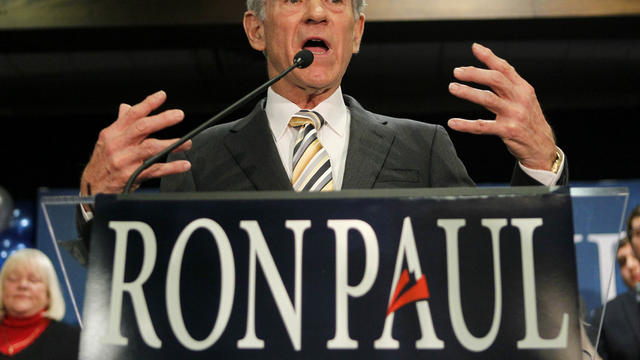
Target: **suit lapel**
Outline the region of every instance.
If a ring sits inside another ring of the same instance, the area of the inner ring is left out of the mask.
[[[292,190],[292,186],[284,168],[271,134],[266,115],[260,101],[250,114],[235,125],[224,139],[224,143],[238,165],[258,190]],[[348,150],[342,187],[344,189],[363,189],[372,188],[388,154],[396,134],[386,126],[386,121],[374,118],[372,114],[366,111],[351,97],[345,95],[345,101],[349,109],[351,118]]]
[[[249,115],[232,128],[224,140],[225,145],[232,155],[238,165],[258,190],[292,190],[292,186],[284,168],[271,134],[266,115],[260,101]]]
[[[386,158],[395,137],[394,132],[385,125],[386,121],[379,120],[375,118],[361,107],[353,98],[345,95],[345,101],[349,109],[351,118],[347,157],[342,187],[344,189],[363,189],[372,188]]]
[[[625,294],[623,305],[623,309],[627,315],[626,317],[635,337],[637,342],[640,343],[640,316],[639,305],[636,299],[636,291],[630,291]]]

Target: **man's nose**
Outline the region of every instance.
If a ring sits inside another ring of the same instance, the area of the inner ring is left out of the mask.
[[[307,0],[306,3],[305,14],[305,18],[307,22],[318,23],[327,21],[327,11],[325,1],[327,0]]]

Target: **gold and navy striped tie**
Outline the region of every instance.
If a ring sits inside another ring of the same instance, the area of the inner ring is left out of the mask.
[[[334,191],[331,166],[328,154],[317,138],[317,131],[324,124],[324,120],[320,114],[316,112],[308,110],[299,110],[290,120],[289,125],[295,128],[299,128],[298,136],[294,147],[293,156],[293,161],[292,184],[295,191]]]

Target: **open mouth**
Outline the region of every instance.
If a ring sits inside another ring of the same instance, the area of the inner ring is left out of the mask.
[[[329,47],[325,41],[321,39],[317,38],[312,38],[310,39],[309,39],[304,43],[302,48],[310,51],[315,55],[319,55],[327,53],[329,51]]]

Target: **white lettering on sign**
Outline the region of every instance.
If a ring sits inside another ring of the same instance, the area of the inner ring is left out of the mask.
[[[204,350],[215,344],[224,331],[230,317],[233,304],[235,287],[235,267],[232,249],[228,237],[220,225],[211,219],[196,219],[188,225],[180,234],[175,244],[169,260],[166,282],[166,297],[167,313],[171,327],[178,340],[187,348],[194,351]],[[198,229],[205,229],[213,236],[219,252],[220,262],[221,285],[217,319],[211,332],[205,339],[199,341],[193,338],[188,332],[183,319],[180,295],[180,277],[184,252],[191,235]]]
[[[348,313],[348,297],[360,297],[367,293],[371,288],[376,279],[379,265],[379,254],[377,237],[372,227],[366,222],[359,220],[328,220],[327,226],[335,231],[336,240],[336,329],[334,338],[327,342],[327,349],[356,349],[358,346],[358,342],[350,338],[349,334]],[[351,230],[357,231],[361,236],[364,244],[366,264],[364,273],[362,278],[358,285],[352,287],[348,283],[348,232]]]
[[[291,299],[287,295],[286,289],[259,226],[256,221],[241,221],[239,226],[248,233],[250,241],[248,308],[246,332],[244,337],[237,342],[238,349],[260,349],[264,347],[264,341],[255,335],[255,294],[256,260],[259,262],[286,328],[293,346],[298,352],[301,348],[302,293],[302,254],[303,234],[311,225],[310,220],[299,220],[295,221],[289,220],[284,225],[294,232],[295,246],[295,277],[294,296],[295,306],[291,303]]]
[[[403,225],[398,250],[390,294],[390,303],[395,292],[405,258],[409,270],[414,276],[415,280],[423,277],[414,236],[413,229],[410,218],[406,217],[403,221]],[[425,300],[415,302],[422,337],[416,341],[416,349],[444,349],[444,342],[437,337],[433,326],[431,314],[428,302]],[[399,342],[392,337],[392,330],[394,319],[394,313],[392,312],[386,316],[383,332],[380,338],[374,342],[374,348],[379,349],[399,349]]]
[[[111,291],[109,324],[107,334],[103,341],[108,344],[121,345],[127,345],[128,339],[121,335],[121,317],[123,297],[123,292],[128,292],[131,297],[136,320],[142,337],[146,344],[154,348],[160,348],[162,343],[156,334],[151,319],[142,287],[152,273],[155,264],[157,248],[155,235],[151,227],[146,223],[134,221],[111,221],[108,226],[116,232]],[[143,241],[143,264],[138,276],[133,282],[124,282],[128,236],[130,231],[135,231],[139,233]]]
[[[188,350],[199,351],[212,347],[224,333],[233,310],[236,283],[234,254],[228,236],[222,227],[212,219],[200,218],[188,224],[179,235],[170,254],[166,277],[165,299],[170,326],[177,340]],[[458,232],[467,225],[465,219],[439,219],[436,224],[445,231],[449,316],[456,339],[469,351],[479,352],[488,349],[496,340],[502,317],[502,284],[500,250],[500,232],[510,222],[520,233],[525,332],[524,338],[517,342],[518,349],[554,349],[567,347],[569,318],[568,312],[563,314],[558,335],[547,340],[540,336],[537,312],[533,242],[534,231],[544,223],[541,218],[481,219],[482,226],[488,228],[491,234],[494,299],[493,315],[489,331],[482,336],[475,336],[469,330],[463,314],[460,284]],[[159,349],[163,346],[152,323],[143,286],[152,274],[156,260],[157,248],[156,235],[147,223],[135,221],[110,221],[109,228],[115,230],[115,242],[107,332],[102,340],[105,344],[126,346],[129,340],[121,334],[123,296],[126,292],[130,296],[137,325],[143,340],[149,347]],[[294,350],[302,350],[302,322],[303,250],[304,234],[311,226],[311,220],[287,220],[284,226],[293,233],[294,281],[292,299],[289,294],[258,222],[254,220],[241,220],[238,226],[247,233],[249,239],[246,329],[244,336],[236,342],[238,349],[263,349],[266,342],[255,333],[256,275],[259,264]],[[380,265],[379,244],[375,231],[367,222],[356,219],[331,219],[325,225],[335,233],[335,335],[325,343],[328,349],[358,349],[359,343],[349,335],[349,299],[364,297],[376,284]],[[391,350],[400,348],[399,340],[393,339],[394,311],[398,308],[414,302],[422,337],[415,342],[415,349],[444,349],[445,345],[435,332],[428,299],[429,295],[418,252],[411,219],[407,216],[403,222],[391,284],[378,284],[390,287],[388,312],[378,315],[385,317],[380,337],[373,342],[373,348],[379,350]],[[201,340],[194,339],[189,333],[183,317],[180,293],[180,277],[186,245],[193,233],[201,228],[210,233],[217,247],[220,260],[220,300],[214,325],[208,336]],[[132,233],[137,233],[142,240],[141,269],[133,281],[125,281],[128,240]],[[349,256],[354,249],[364,249],[365,268],[362,277],[356,285],[349,284]],[[416,281],[409,296],[399,295],[408,282],[411,275]],[[359,235],[363,246],[349,246],[349,232]],[[405,262],[409,270],[402,270]]]

